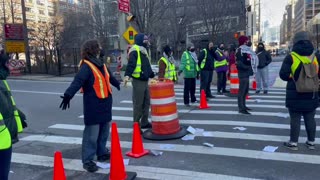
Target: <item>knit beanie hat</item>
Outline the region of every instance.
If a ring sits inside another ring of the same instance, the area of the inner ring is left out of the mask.
[[[163,51],[166,53],[164,54],[170,55],[172,51],[170,47],[167,45],[163,48]]]
[[[243,45],[245,42],[249,40],[247,36],[240,36],[238,40],[239,44],[239,46]]]
[[[188,50],[192,47],[194,47],[194,44],[192,43],[188,43],[187,46],[187,50]]]
[[[293,44],[295,44],[299,42],[299,41],[308,40],[310,41],[310,36],[308,32],[304,31],[299,31],[301,32],[298,32],[294,35],[293,40]]]

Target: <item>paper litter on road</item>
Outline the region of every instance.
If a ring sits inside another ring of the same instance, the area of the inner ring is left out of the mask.
[[[203,143],[203,145],[207,147],[212,147],[210,148],[214,147],[214,145],[209,143]]]
[[[268,146],[264,147],[263,151],[268,152],[275,152],[278,148],[279,147],[271,146]]]
[[[288,118],[289,116],[289,114],[287,113],[277,113],[277,115],[275,116],[279,117]]]
[[[154,150],[150,150],[150,153],[155,156],[160,156],[164,153],[163,152]]]
[[[96,165],[101,168],[104,169],[110,169],[110,163],[107,163],[97,162]],[[129,165],[129,160],[131,159],[125,159],[124,160],[123,159],[124,163],[125,166]]]
[[[187,129],[188,132],[192,134],[195,134],[196,133],[196,129],[195,129],[191,126],[190,125]]]
[[[204,137],[214,137],[213,133],[211,132],[204,132],[202,133]]]
[[[260,99],[255,99],[255,102],[258,103],[262,102],[262,100]]]
[[[188,134],[186,135],[183,137],[182,136],[182,140],[186,141],[190,140],[194,140],[195,136],[196,135]]]
[[[243,131],[244,131],[248,128],[242,127],[235,127],[232,129]]]
[[[160,144],[160,149],[165,149],[163,150],[168,149],[166,150],[174,149],[174,145],[170,144],[162,144],[161,146]]]

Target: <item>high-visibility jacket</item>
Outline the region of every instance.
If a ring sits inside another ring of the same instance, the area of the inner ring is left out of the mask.
[[[136,78],[140,78],[141,70],[142,72],[141,66],[141,62],[140,47],[138,45],[134,45],[133,48],[135,48],[137,53],[137,61],[136,66],[132,75],[132,77]]]
[[[93,88],[97,97],[101,99],[107,98],[110,95],[108,94],[112,94],[112,90],[110,84],[110,76],[107,69],[105,63],[103,66],[104,72],[104,76],[101,72],[94,64],[87,60],[82,60],[82,63],[86,63],[90,68],[94,76],[94,81]]]
[[[201,63],[200,67],[202,70],[205,66],[207,58],[207,49],[203,49],[203,50],[205,54],[205,56]]]
[[[217,59],[214,63],[214,67],[217,68],[224,66],[227,66],[228,64],[228,63],[227,59],[225,59],[221,61],[217,61]],[[216,50],[216,54],[217,52],[221,58],[223,55],[219,50]]]
[[[4,84],[8,92],[10,92],[10,96],[12,97],[10,97],[12,104],[14,108],[14,116],[17,126],[18,133],[21,133],[23,130],[21,119],[18,111],[16,107],[16,104],[13,97],[11,93],[11,90],[6,80],[2,80],[2,81]]]
[[[175,64],[170,62],[164,57],[163,57],[159,60],[158,64],[159,66],[159,62],[162,60],[166,65],[165,73],[164,78],[169,79],[173,81],[177,80],[176,79],[176,77]]]
[[[309,58],[305,56],[302,56],[294,52],[291,52],[292,57],[293,61],[293,62],[291,66],[291,76],[294,76],[295,72],[299,66],[301,62],[304,64],[310,64],[311,62]],[[318,73],[319,68],[319,64],[317,59],[315,55],[313,62],[313,63],[316,67]]]
[[[2,114],[0,112],[0,150],[4,150],[10,148],[11,146],[11,136],[9,131],[6,126],[4,121],[3,118]]]
[[[186,56],[186,70],[189,71],[191,70],[190,64],[191,62],[191,60],[192,56],[191,58],[189,54],[186,50],[184,53]],[[197,63],[195,63],[196,71],[198,72],[199,71],[199,67]]]

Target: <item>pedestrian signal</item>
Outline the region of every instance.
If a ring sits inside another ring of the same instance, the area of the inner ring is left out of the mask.
[[[134,32],[133,31],[129,31],[129,40],[134,40]]]

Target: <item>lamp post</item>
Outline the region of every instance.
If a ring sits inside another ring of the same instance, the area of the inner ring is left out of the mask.
[[[6,1],[2,0],[3,10],[4,24],[6,24],[6,15],[5,6],[5,2]]]

